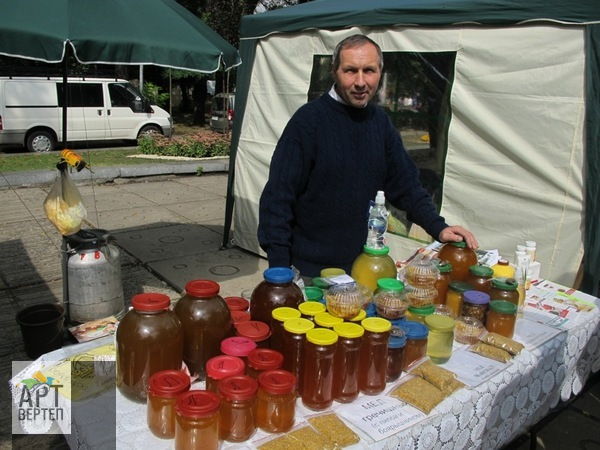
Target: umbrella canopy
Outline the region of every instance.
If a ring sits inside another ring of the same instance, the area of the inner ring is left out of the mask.
[[[21,0],[12,2],[4,2],[0,16],[0,54],[54,63],[63,62],[69,42],[73,49],[73,54],[77,61],[86,64],[114,64],[137,65],[148,64],[207,73],[215,72],[223,65],[226,70],[242,63],[238,51],[204,22],[173,0]]]

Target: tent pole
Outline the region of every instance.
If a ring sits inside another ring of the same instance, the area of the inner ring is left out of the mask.
[[[68,82],[68,68],[70,53],[70,43],[67,41],[65,44],[65,52],[63,60],[63,99],[62,122],[63,126],[62,133],[62,148],[65,149],[67,148],[67,111],[69,102],[68,93],[69,95]]]

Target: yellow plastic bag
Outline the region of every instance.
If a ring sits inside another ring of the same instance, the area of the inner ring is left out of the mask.
[[[60,176],[55,182],[44,201],[44,209],[47,217],[63,235],[67,236],[75,233],[79,231],[83,220],[87,214],[81,195],[73,181],[70,177],[67,170],[59,167],[60,172]]]

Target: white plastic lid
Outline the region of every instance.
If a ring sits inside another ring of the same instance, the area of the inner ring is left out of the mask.
[[[377,191],[377,194],[375,199],[375,203],[379,205],[381,205],[385,204],[385,196],[384,191]]]
[[[527,247],[536,247],[536,241],[527,241],[525,242],[526,246]]]

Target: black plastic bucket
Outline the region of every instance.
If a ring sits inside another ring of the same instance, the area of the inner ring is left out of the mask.
[[[35,359],[44,354],[62,347],[64,340],[64,317],[65,313],[63,307],[57,304],[40,304],[25,308],[17,313],[16,320],[20,326],[26,353],[30,358]]]

